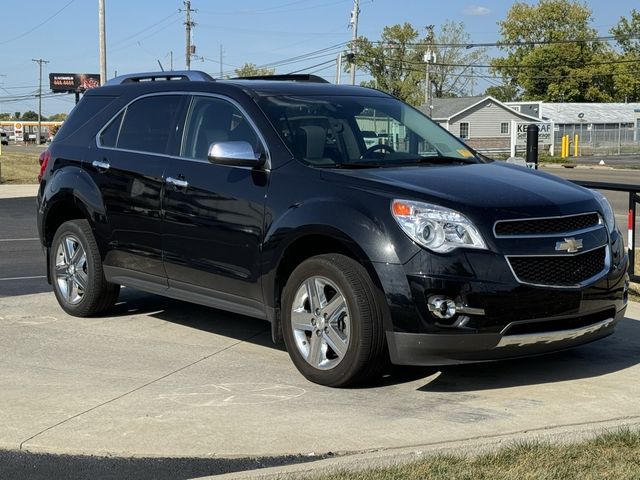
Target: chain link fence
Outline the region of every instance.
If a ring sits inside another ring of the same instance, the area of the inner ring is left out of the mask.
[[[640,154],[640,129],[632,124],[586,124],[559,125],[554,133],[556,150],[559,153],[563,135],[568,135],[570,140],[570,153],[573,157],[576,136],[578,136],[578,151],[580,156],[600,155],[604,156],[630,154]]]

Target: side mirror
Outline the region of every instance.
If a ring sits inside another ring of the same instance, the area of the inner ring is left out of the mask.
[[[234,166],[259,167],[264,164],[264,157],[256,153],[248,142],[244,141],[226,141],[211,144],[208,152],[208,160],[213,163],[217,164]]]

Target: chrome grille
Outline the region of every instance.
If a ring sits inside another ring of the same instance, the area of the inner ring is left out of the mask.
[[[601,223],[599,213],[591,213],[560,217],[555,217],[535,219],[528,219],[501,221],[496,222],[494,230],[497,237],[521,236],[537,236],[567,234],[584,230],[598,226]]]
[[[577,286],[595,277],[604,271],[607,265],[607,245],[591,251],[575,255],[534,256],[530,257],[506,257],[516,278],[522,283],[537,285],[566,287]]]

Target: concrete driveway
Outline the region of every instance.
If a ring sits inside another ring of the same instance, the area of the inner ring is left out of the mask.
[[[82,319],[66,316],[49,293],[0,298],[0,449],[77,454],[127,456],[236,458],[308,456],[309,460],[331,455],[424,446],[482,438],[488,441],[568,426],[592,426],[640,423],[640,306],[633,303],[615,335],[590,345],[549,356],[499,363],[431,369],[397,369],[381,380],[364,388],[341,390],[325,388],[307,382],[292,366],[285,351],[272,347],[267,323],[125,289],[118,304],[109,317]]]

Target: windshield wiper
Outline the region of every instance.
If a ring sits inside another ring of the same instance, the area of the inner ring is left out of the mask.
[[[456,163],[473,164],[478,163],[475,157],[464,158],[449,156],[431,156],[427,157],[422,157],[419,159],[417,159],[417,163],[431,163],[435,164],[440,163]]]
[[[380,168],[386,166],[386,165],[380,162],[349,162],[347,163],[338,163],[331,165],[316,165],[317,168],[325,168],[348,169],[357,169],[376,168]]]

